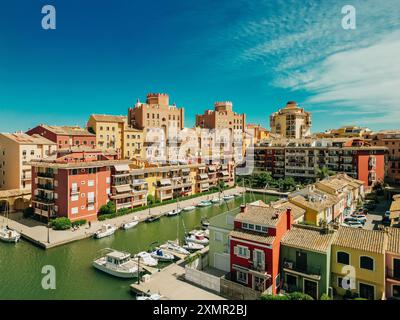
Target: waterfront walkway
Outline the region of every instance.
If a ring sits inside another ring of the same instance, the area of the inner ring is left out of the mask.
[[[291,193],[289,192],[282,192],[272,189],[261,189],[247,188],[247,187],[245,188],[246,192],[251,192],[256,193],[269,195],[282,196],[286,197]]]
[[[102,221],[95,221],[91,223],[91,227],[89,230],[88,226],[82,226],[78,229],[74,231],[70,230],[59,231],[49,230],[49,243],[48,240],[48,229],[46,225],[35,220],[23,218],[21,211],[10,215],[9,227],[14,229],[21,233],[22,237],[38,245],[43,248],[50,248],[86,238],[91,237],[99,228],[100,230],[102,224],[107,223],[115,226],[118,228],[124,223],[132,221],[134,216],[137,216],[141,222],[149,217],[149,209],[139,211],[119,217]],[[201,200],[211,199],[219,194],[215,193],[180,201],[179,203],[182,208],[198,204]],[[176,203],[169,204],[151,208],[150,213],[152,215],[162,216],[167,212],[171,211],[176,208]],[[243,188],[237,187],[224,191],[225,196],[239,192],[242,192]],[[0,220],[3,225],[5,221]]]
[[[163,299],[172,300],[187,300],[189,296],[193,300],[225,300],[224,298],[218,295],[201,288],[188,283],[183,280],[185,273],[185,268],[183,265],[183,261],[171,264],[157,273],[153,274],[147,282],[142,282],[139,284],[131,284],[131,290],[135,292],[149,293],[157,293],[163,296]]]

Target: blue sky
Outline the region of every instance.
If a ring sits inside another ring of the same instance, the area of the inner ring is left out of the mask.
[[[56,0],[4,0],[0,12],[0,132],[25,130],[40,123],[77,125],[84,125],[91,113],[125,114],[138,98],[144,100],[147,92],[168,92],[172,101],[185,108],[187,126],[193,126],[195,115],[211,108],[215,101],[232,100],[235,111],[248,114],[248,121],[269,127],[269,115],[290,100],[294,100],[313,113],[313,132],[348,124],[364,125],[374,129],[399,128],[400,110],[400,6],[398,0],[324,1],[289,1],[165,0],[148,1]],[[47,4],[55,5],[57,12],[57,30],[43,30],[41,26],[41,7]],[[341,26],[341,7],[351,3],[357,11],[357,30],[344,30]]]

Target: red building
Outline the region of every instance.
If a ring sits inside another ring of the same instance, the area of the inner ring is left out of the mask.
[[[60,149],[67,149],[73,147],[88,147],[95,148],[96,144],[96,138],[95,134],[90,133],[87,129],[81,128],[77,126],[52,126],[41,124],[36,127],[27,131],[28,135],[38,134],[56,143],[59,150]]]
[[[85,151],[66,153],[59,152],[55,159],[51,159],[32,161],[32,206],[36,215],[42,216],[45,220],[58,217],[66,217],[73,221],[81,219],[94,220],[97,218],[97,214],[101,206],[107,203],[111,192],[111,166],[127,163],[123,161],[111,160],[105,156],[100,151],[94,150],[90,151]]]
[[[264,205],[248,205],[241,207],[241,212],[235,217],[234,224],[234,230],[230,232],[230,259],[231,279],[255,290],[263,292],[267,289],[270,293],[275,294],[280,285],[279,261],[280,257],[280,241],[286,231],[291,229],[293,218],[290,209],[277,209]]]

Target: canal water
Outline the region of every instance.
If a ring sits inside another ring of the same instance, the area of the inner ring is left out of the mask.
[[[16,244],[0,243],[0,299],[134,299],[130,292],[129,285],[135,280],[114,278],[93,268],[92,261],[99,256],[100,249],[109,248],[127,251],[133,254],[148,249],[151,244],[157,241],[161,244],[169,240],[176,239],[178,224],[180,239],[184,237],[183,223],[188,231],[200,227],[201,217],[212,217],[228,210],[227,204],[198,208],[190,212],[184,212],[178,217],[163,217],[158,221],[151,223],[141,223],[136,227],[127,231],[119,230],[112,236],[101,239],[90,238],[47,250],[41,249],[24,240]],[[56,271],[56,290],[44,290],[41,285],[42,279],[45,275],[41,273],[44,265],[54,266]],[[263,195],[247,194],[246,201],[262,200],[268,202],[276,198]],[[238,207],[243,202],[241,197],[228,202],[229,210]]]

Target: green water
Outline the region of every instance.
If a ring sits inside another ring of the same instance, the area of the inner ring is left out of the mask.
[[[94,258],[99,255],[99,250],[107,247],[134,253],[149,249],[150,244],[157,241],[161,244],[169,240],[176,239],[178,222],[180,226],[180,238],[183,238],[184,232],[182,219],[188,231],[200,226],[201,217],[212,217],[228,210],[227,205],[223,204],[194,210],[190,212],[184,212],[178,217],[163,217],[159,221],[151,223],[141,223],[136,227],[127,231],[119,230],[112,236],[101,239],[87,239],[47,250],[41,249],[24,240],[16,244],[0,243],[0,299],[133,299],[128,286],[135,280],[114,278],[93,268],[91,264]],[[56,270],[56,290],[44,290],[40,284],[44,276],[41,272],[44,265],[53,265]],[[273,197],[247,194],[247,201],[262,200],[269,202]],[[228,203],[230,209],[240,206],[243,198],[236,198]]]

